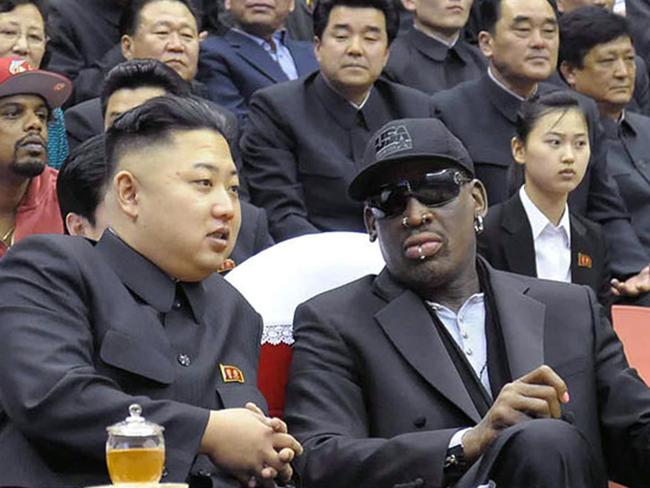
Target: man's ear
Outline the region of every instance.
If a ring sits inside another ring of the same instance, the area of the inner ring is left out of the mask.
[[[475,215],[479,215],[484,216],[487,214],[488,205],[487,194],[485,187],[481,181],[475,178],[471,183],[472,187],[471,191],[475,209]]]
[[[321,63],[320,54],[321,41],[319,37],[314,35],[313,44],[314,55],[317,60],[319,64]]]
[[[562,61],[560,65],[560,71],[564,79],[571,88],[575,89],[576,79],[576,74],[577,68],[570,64],[566,61]]]
[[[139,212],[138,200],[139,192],[139,184],[137,179],[130,171],[122,170],[116,174],[113,180],[113,183],[115,191],[115,200],[120,210],[134,221],[137,219]]]
[[[493,52],[493,44],[494,40],[491,34],[487,31],[480,31],[478,35],[478,44],[479,48],[485,57],[489,60],[491,59]]]
[[[374,242],[377,238],[376,222],[376,218],[373,213],[371,208],[365,205],[364,210],[364,223],[370,238],[371,242]]]
[[[134,59],[133,50],[133,41],[130,36],[126,34],[122,36],[120,41],[122,54],[125,59],[130,60]]]
[[[520,138],[516,136],[511,139],[511,150],[513,158],[517,164],[525,164],[526,156],[525,144]]]

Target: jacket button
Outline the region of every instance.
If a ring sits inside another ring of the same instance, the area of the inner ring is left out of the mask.
[[[173,302],[172,308],[175,310],[179,310],[181,307],[182,306],[180,301],[177,300]]]
[[[426,417],[422,416],[418,417],[413,420],[413,425],[418,428],[421,428],[425,426],[426,424]]]
[[[178,354],[177,359],[178,363],[183,366],[186,367],[190,366],[191,362],[191,361],[190,357],[186,354]]]

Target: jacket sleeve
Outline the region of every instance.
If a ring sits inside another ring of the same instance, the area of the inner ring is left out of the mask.
[[[83,254],[83,248],[64,249],[61,241],[40,237],[24,240],[0,262],[0,325],[3,339],[0,343],[0,401],[7,417],[24,436],[34,442],[44,443],[71,454],[76,452],[86,459],[103,460],[107,426],[124,418],[130,404],[139,402],[148,419],[165,427],[167,468],[174,479],[182,481],[188,474],[199,447],[209,414],[208,410],[170,400],[153,400],[148,397],[123,391],[117,383],[97,370],[99,339],[94,333],[88,288],[74,254]]]
[[[298,177],[298,162],[295,151],[295,143],[291,135],[291,128],[274,103],[264,89],[254,95],[251,99],[249,117],[241,143],[245,169],[249,184],[253,203],[265,209],[268,216],[271,235],[278,241],[305,234],[320,232],[308,219],[308,213],[304,198],[303,188]]]
[[[305,485],[314,488],[341,486],[364,488],[389,487],[395,485],[413,483],[429,488],[443,486],[443,464],[450,439],[458,429],[405,433],[389,438],[373,437],[364,398],[363,367],[355,358],[355,351],[349,347],[333,325],[322,320],[317,310],[306,304],[297,309],[295,319],[295,342],[287,394],[287,409],[286,416],[290,431],[304,445],[305,453],[297,459],[296,467]]]

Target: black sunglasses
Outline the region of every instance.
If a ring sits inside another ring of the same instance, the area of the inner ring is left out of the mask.
[[[372,210],[376,218],[380,219],[394,217],[403,213],[407,206],[409,198],[414,198],[427,207],[442,207],[458,197],[462,185],[472,181],[471,178],[459,171],[452,169],[446,169],[435,173],[429,173],[418,179],[412,180],[403,180],[396,184],[392,184],[380,187],[378,194],[367,199],[367,204]]]

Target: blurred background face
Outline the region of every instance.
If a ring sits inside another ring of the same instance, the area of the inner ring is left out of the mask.
[[[513,143],[513,156],[518,163],[525,164],[525,173],[526,189],[529,195],[556,195],[560,197],[564,197],[578,186],[585,174],[590,155],[590,151],[587,122],[582,112],[574,108],[566,110],[562,109],[553,110],[539,118],[524,143],[515,139]]]
[[[570,86],[579,92],[594,99],[603,115],[613,115],[618,116],[632,98],[636,73],[635,53],[631,40],[628,36],[623,36],[610,42],[598,45],[593,48],[584,56],[582,68],[572,67],[563,71]]]
[[[198,281],[218,270],[231,251],[235,243],[241,222],[241,217],[238,193],[239,182],[228,144],[224,137],[212,130],[173,131],[168,142],[131,150],[124,154],[118,164],[118,169],[126,169],[134,180],[137,193],[133,209],[131,238],[126,241],[171,276],[183,281]],[[114,184],[118,190],[125,172],[121,171],[114,177]]]
[[[577,9],[584,6],[589,6],[594,5],[599,6],[608,10],[608,11],[612,11],[614,6],[614,0],[557,0],[558,11],[562,13],[567,13]]]
[[[105,129],[108,129],[116,118],[123,113],[143,104],[148,100],[156,97],[165,95],[167,93],[163,88],[152,86],[144,86],[137,88],[128,88],[117,90],[108,98],[106,106],[106,112],[104,115],[104,123]]]
[[[230,13],[236,25],[248,32],[259,37],[268,38],[277,30],[282,26],[286,18],[294,7],[294,0],[225,0],[225,7]]]
[[[192,81],[197,72],[199,48],[199,35],[196,20],[191,11],[182,3],[171,0],[161,0],[147,4],[140,12],[138,27],[133,36],[124,35],[122,39],[122,49],[124,57],[128,60],[150,58],[156,59],[166,64],[173,69],[186,81]]]
[[[22,4],[8,12],[0,13],[0,57],[17,57],[26,60],[32,67],[39,68],[44,55],[46,46],[46,40],[44,20],[36,7],[30,4]]]
[[[382,11],[374,8],[364,8],[337,6],[331,10],[327,25],[320,39],[316,41],[315,52],[321,72],[335,89],[353,101],[356,95],[366,93],[380,75],[388,58],[388,41],[385,17]]]
[[[559,44],[559,31],[555,14],[547,0],[501,0],[501,16],[495,25],[494,34],[482,31],[479,36],[481,49],[497,72],[498,77],[512,84],[520,82],[534,82],[546,80],[556,68]]]
[[[460,30],[464,27],[467,22],[472,4],[472,0],[402,0],[406,9],[415,13],[415,25],[426,33],[431,33],[446,37],[456,36]]]

